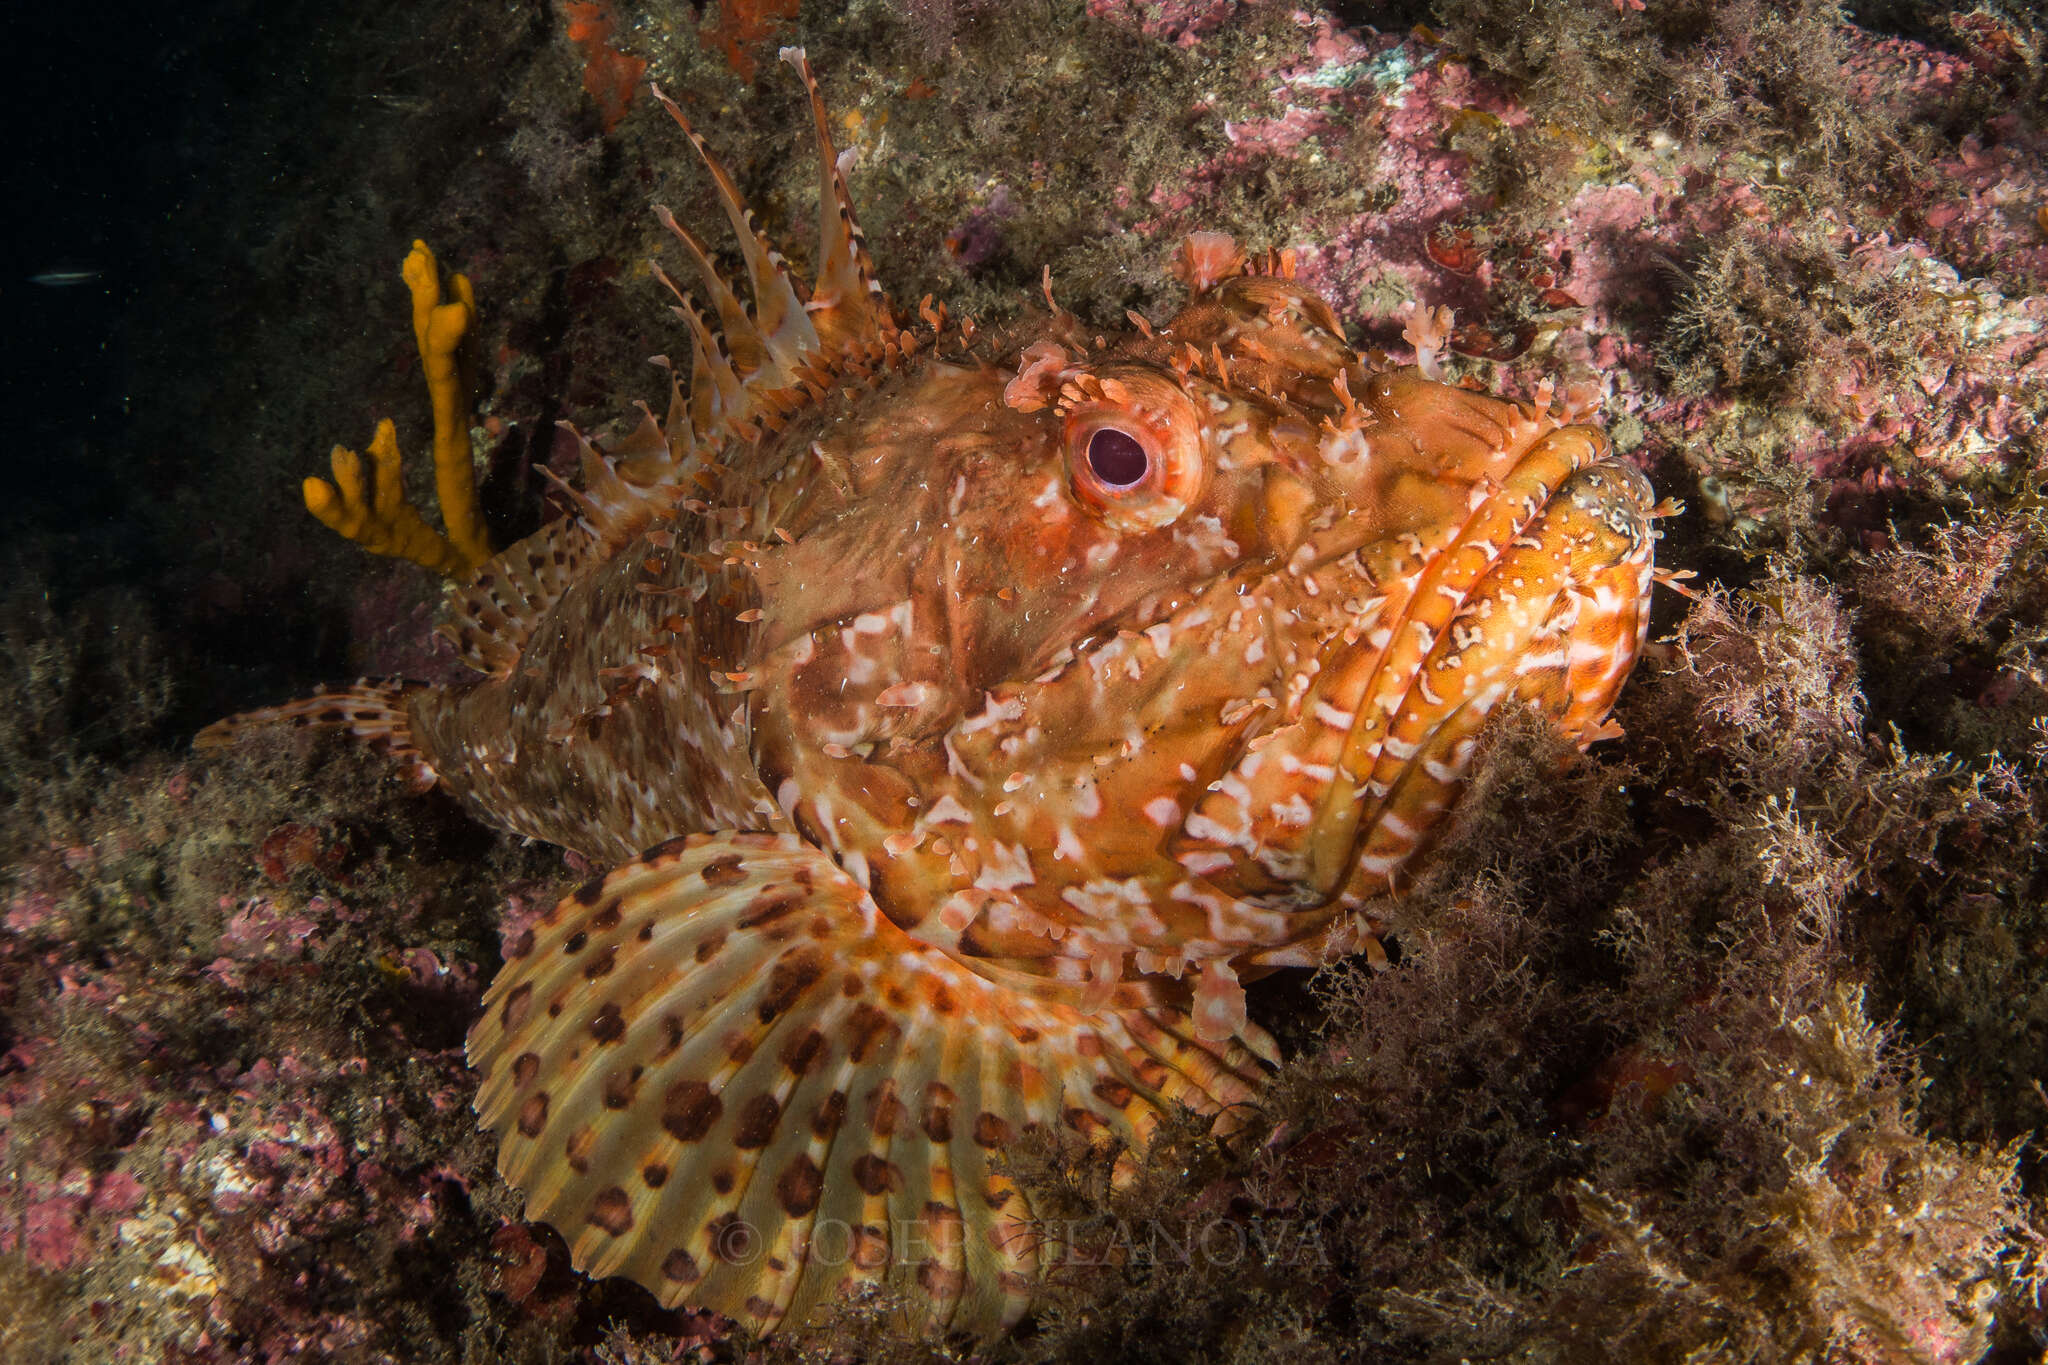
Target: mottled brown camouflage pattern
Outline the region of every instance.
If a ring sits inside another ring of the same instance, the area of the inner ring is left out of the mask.
[[[1643,638],[1652,569],[1651,492],[1594,428],[1361,356],[1283,252],[1252,262],[1214,233],[1190,238],[1177,264],[1192,299],[1170,323],[1100,339],[1061,311],[994,338],[926,303],[906,328],[873,284],[813,86],[824,208],[820,282],[796,284],[706,153],[745,251],[755,304],[743,306],[682,227],[723,338],[682,299],[694,359],[666,414],[605,453],[587,445],[575,515],[497,557],[466,588],[450,633],[483,679],[460,689],[359,690],[274,714],[342,708],[495,824],[625,866],[566,900],[513,949],[470,1044],[505,1173],[592,1274],[629,1274],[672,1303],[714,1306],[765,1330],[860,1281],[893,1286],[951,1327],[984,1332],[1017,1319],[1049,1257],[998,1154],[1016,1132],[1048,1124],[1140,1145],[1176,1103],[1234,1122],[1272,1042],[1246,1016],[1241,980],[1371,945],[1376,901],[1399,887],[1461,789],[1482,721],[1516,697],[1549,713],[1581,744],[1597,738]]]

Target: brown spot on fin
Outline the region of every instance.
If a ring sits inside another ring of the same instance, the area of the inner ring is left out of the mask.
[[[680,482],[694,466],[694,439],[687,422],[670,422],[679,443],[672,446],[659,421],[643,406],[641,423],[603,452],[567,421],[557,425],[579,448],[580,481],[573,488],[543,466],[540,471],[558,484],[571,511],[482,564],[456,592],[448,619],[440,628],[469,666],[498,680],[510,677],[540,621],[592,569],[650,527],[657,518],[672,511],[682,491]]]
[[[663,845],[557,908],[526,953],[506,964],[469,1039],[470,1063],[484,1073],[477,1110],[499,1139],[499,1168],[527,1195],[529,1215],[558,1227],[585,1273],[633,1277],[670,1305],[709,1306],[765,1331],[803,1319],[853,1284],[878,1282],[927,1307],[937,1325],[987,1335],[1020,1318],[1044,1266],[1028,1199],[1002,1171],[1000,1152],[1016,1133],[1051,1124],[1140,1146],[1175,1100],[1212,1113],[1249,1100],[1255,1063],[1239,1044],[1201,1044],[1186,1016],[1168,1010],[1091,1014],[1004,988],[893,926],[859,885],[825,854],[792,836],[700,834]]]
[[[510,676],[539,622],[598,556],[597,542],[572,520],[556,520],[485,563],[456,593],[448,617],[437,630],[454,644],[465,665],[500,680]]]
[[[224,749],[250,731],[279,724],[303,728],[344,730],[399,761],[410,784],[422,791],[432,787],[439,778],[415,743],[406,697],[427,685],[397,680],[376,682],[364,679],[351,686],[333,687],[305,698],[242,713],[213,723],[194,736],[194,748],[202,753]]]

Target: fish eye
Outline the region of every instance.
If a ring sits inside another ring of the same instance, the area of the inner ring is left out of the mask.
[[[1142,442],[1127,432],[1114,427],[1102,427],[1089,438],[1087,453],[1088,465],[1099,481],[1107,488],[1128,488],[1141,482],[1149,471],[1151,462]]]
[[[1184,514],[1200,494],[1207,474],[1202,425],[1191,400],[1169,378],[1133,367],[1119,368],[1075,383],[1085,397],[1065,408],[1065,445],[1069,485],[1076,500],[1097,519],[1119,531],[1144,532],[1170,525]]]

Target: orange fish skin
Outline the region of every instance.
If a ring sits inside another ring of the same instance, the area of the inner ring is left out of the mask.
[[[694,236],[662,215],[702,273],[724,340],[679,292],[694,358],[665,415],[585,458],[572,514],[490,561],[462,590],[447,632],[482,676],[467,687],[357,686],[251,717],[347,727],[390,748],[493,824],[619,866],[566,899],[511,948],[469,1045],[503,1170],[591,1274],[630,1274],[668,1303],[716,1307],[767,1331],[857,1284],[881,1283],[922,1303],[938,1323],[981,1334],[1017,1321],[1050,1254],[1026,1243],[1030,1204],[993,1156],[1016,1131],[1056,1125],[1138,1146],[1176,1104],[1238,1123],[1273,1043],[1246,1015],[1242,981],[1374,945],[1375,906],[1410,877],[1461,791],[1486,717],[1516,699],[1547,713],[1582,746],[1600,737],[1648,629],[1654,494],[1594,426],[1363,356],[1284,251],[1250,261],[1219,233],[1190,237],[1176,263],[1191,299],[1170,322],[1100,339],[1061,310],[997,336],[925,307],[907,328],[875,284],[803,54],[820,152],[821,279],[803,287],[759,234],[724,171],[672,105],[739,231],[755,302],[743,306]],[[827,1224],[849,1233],[849,1255],[820,1251]],[[732,1253],[736,1227],[768,1249],[759,1259]]]
[[[415,732],[440,778],[499,825],[614,861],[683,829],[800,831],[864,881],[892,921],[938,949],[999,962],[1058,998],[1162,999],[1203,966],[1316,960],[1330,934],[1347,943],[1358,908],[1393,886],[1455,794],[1477,724],[1504,695],[1526,696],[1585,738],[1604,717],[1641,640],[1650,570],[1649,488],[1592,429],[1402,370],[1370,373],[1319,297],[1278,273],[1221,278],[1157,333],[1093,347],[1061,316],[999,344],[949,345],[849,400],[835,395],[772,437],[724,457],[731,510],[660,517],[564,594],[512,675],[463,692],[414,694]],[[1173,500],[1163,482],[1091,496],[1086,444],[1102,426],[1141,432],[1190,479],[1167,525],[1114,525],[1113,517]],[[1054,360],[1027,384],[1022,356]]]
[[[769,439],[724,454],[727,511],[659,517],[568,593],[535,633],[534,665],[464,693],[414,693],[415,733],[442,779],[503,826],[617,858],[668,829],[763,831],[819,850],[872,899],[855,919],[842,892],[817,903],[848,991],[881,993],[901,1055],[913,1055],[916,1025],[1107,1040],[1092,1051],[1009,1064],[1016,1088],[995,1099],[983,1077],[977,1127],[1004,1133],[1055,1120],[1140,1141],[1169,1104],[1222,1112],[1248,1098],[1249,1053],[1271,1057],[1271,1042],[1246,1018],[1240,982],[1279,966],[1311,964],[1370,943],[1374,901],[1399,884],[1457,794],[1483,718],[1510,695],[1546,709],[1582,742],[1594,738],[1643,638],[1650,570],[1652,493],[1596,430],[1401,370],[1369,373],[1319,299],[1278,274],[1219,279],[1166,328],[1095,347],[1064,316],[972,348],[946,336],[878,385],[830,397]],[[1007,1257],[1028,1201],[956,1154],[930,1178],[1002,1270],[976,1277],[966,1251],[903,1272],[952,1327],[981,1331],[1008,1324],[1028,1305],[1037,1265]],[[718,1306],[766,1329],[826,1291],[796,1275],[779,1289],[696,1274],[738,1207],[711,1218],[582,1232],[578,1265],[642,1278],[668,1301]],[[504,1135],[508,1177],[536,1192],[534,1216],[575,1227],[586,1188],[537,1174],[554,1126],[527,1141],[514,1124],[547,1079],[508,1089],[506,1061],[549,1054],[546,1030],[480,1027],[471,1054],[488,1072],[483,1110]],[[886,1114],[906,1073],[931,1104],[950,1104],[952,1053],[899,1064],[818,1102],[815,1113]],[[627,974],[633,937],[597,938],[599,914],[642,876],[629,863],[592,910],[566,902],[534,961],[577,950]],[[1096,432],[1129,432],[1147,452],[1143,479],[1106,488],[1089,462]],[[675,645],[623,686],[605,671],[651,632]],[[811,1189],[827,1166],[777,1147],[756,1168]],[[886,1278],[900,1252],[873,1211],[864,1228],[876,1278]],[[726,858],[740,878],[765,856],[743,840],[673,857]],[[492,989],[501,1010],[531,976],[522,959]],[[648,1270],[669,1235],[687,1284]],[[478,762],[485,740],[541,762]],[[757,893],[772,914],[786,880]],[[1073,1108],[1073,1090],[1116,1101]]]

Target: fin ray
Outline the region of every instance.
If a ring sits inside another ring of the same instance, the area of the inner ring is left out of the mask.
[[[786,47],[778,54],[799,73],[810,100],[819,166],[820,233],[817,275],[809,310],[822,347],[828,354],[877,344],[896,330],[888,300],[878,281],[854,209],[843,166],[833,144],[824,98],[802,47]]]
[[[1115,1014],[1092,1015],[1006,990],[899,930],[828,856],[792,836],[718,834],[672,841],[565,899],[509,956],[470,1040],[471,1063],[485,1072],[477,1109],[500,1140],[499,1166],[527,1195],[530,1215],[561,1228],[581,1270],[630,1274],[667,1302],[713,1307],[767,1331],[862,1280],[878,1281],[952,1328],[983,1333],[1015,1320],[1027,1305],[1038,1252],[1025,1234],[1029,1200],[998,1168],[997,1152],[1017,1133],[1054,1123],[1136,1144],[1155,1125],[1169,1071],[1152,1057],[1165,1023]],[[1180,1070],[1173,1097],[1208,1112],[1249,1095],[1250,1053],[1182,1040],[1210,1063]]]
[[[763,350],[786,374],[818,348],[818,338],[785,261],[758,226],[732,178],[677,105],[657,87],[652,92],[682,130],[708,172],[740,246],[756,305],[749,328]]]
[[[414,740],[406,698],[426,685],[398,680],[375,682],[364,678],[353,685],[326,688],[310,696],[276,706],[254,709],[211,723],[193,738],[194,749],[205,752],[227,748],[248,732],[281,724],[302,728],[343,730],[399,761],[409,784],[422,791],[431,788],[439,778]]]

